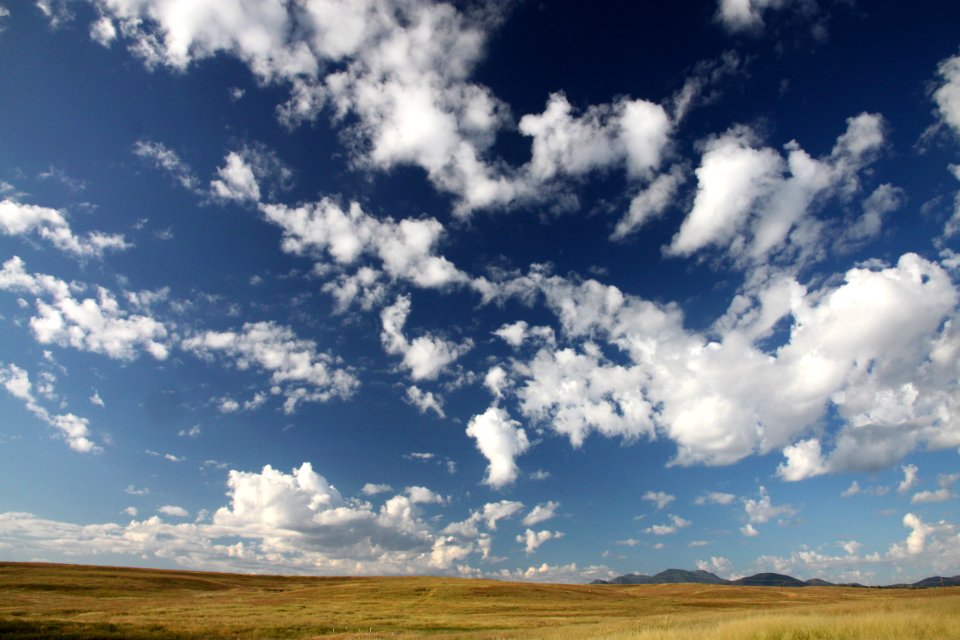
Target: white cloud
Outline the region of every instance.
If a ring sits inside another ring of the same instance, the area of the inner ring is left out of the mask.
[[[433,411],[438,417],[442,418],[446,417],[443,410],[441,398],[428,391],[424,391],[415,385],[412,385],[406,389],[406,397],[407,401],[418,409],[421,414],[425,414],[428,411]]]
[[[298,338],[291,328],[269,322],[245,323],[240,331],[209,331],[189,337],[181,343],[181,347],[202,357],[227,357],[239,369],[255,367],[270,373],[270,381],[285,398],[284,409],[285,413],[293,413],[300,402],[326,402],[336,398],[349,398],[360,384],[352,371],[344,366],[340,358],[318,350],[315,341]]]
[[[862,207],[863,211],[862,215],[844,230],[838,241],[839,246],[847,246],[865,242],[879,236],[883,228],[885,217],[902,206],[905,200],[905,192],[901,189],[885,182],[877,187],[863,203]]]
[[[900,467],[900,468],[904,475],[904,479],[899,484],[897,488],[897,492],[902,494],[907,492],[914,488],[919,483],[918,472],[919,470],[917,466],[912,464],[908,464]]]
[[[366,483],[362,489],[362,494],[369,496],[375,495],[392,491],[392,487],[388,484],[384,484]]]
[[[770,497],[764,486],[759,487],[759,499],[743,499],[744,509],[749,519],[750,524],[761,524],[766,523],[771,519],[783,516],[791,516],[796,514],[796,509],[790,505],[785,504],[783,505],[774,506]]]
[[[101,407],[105,407],[105,404],[98,391],[94,389],[94,393],[89,397],[89,400],[93,405]]]
[[[960,432],[950,419],[960,407],[955,405],[960,326],[954,319],[960,295],[944,268],[915,254],[905,254],[891,267],[875,262],[850,269],[842,278],[825,279],[817,288],[805,286],[789,275],[777,275],[751,284],[731,302],[728,312],[703,333],[684,329],[684,317],[676,305],[649,302],[593,280],[577,282],[535,271],[525,277],[524,289],[542,292],[548,308],[557,315],[564,339],[578,346],[557,350],[541,348],[530,361],[513,361],[510,388],[524,416],[580,445],[591,431],[632,440],[642,436],[668,438],[677,444],[676,464],[729,464],[752,454],[787,448],[799,467],[782,467],[795,479],[810,473],[873,470],[888,468],[919,445],[938,449],[960,445]],[[807,436],[830,409],[844,420],[832,451],[824,451],[822,441]],[[761,346],[777,325],[784,329],[776,347]],[[848,139],[837,145],[855,147],[856,143]],[[613,362],[606,349],[618,354]]]
[[[53,415],[38,403],[33,393],[33,385],[27,372],[13,363],[5,364],[0,361],[0,382],[9,394],[24,402],[26,409],[38,418],[49,425],[55,427],[71,449],[81,453],[98,453],[103,450],[91,438],[89,427],[89,420],[77,416],[72,413]]]
[[[471,511],[467,519],[449,524],[441,532],[448,535],[454,535],[466,538],[477,538],[486,534],[481,534],[478,528],[481,523],[490,531],[496,531],[498,521],[512,517],[524,509],[523,502],[506,500],[502,500],[494,503],[487,503],[480,509]]]
[[[563,93],[550,94],[545,110],[540,114],[528,114],[519,120],[519,132],[532,138],[532,156],[528,169],[531,176],[538,182],[545,182],[559,176],[579,176],[595,170],[623,164],[631,176],[647,177],[658,168],[670,139],[673,124],[662,106],[643,100],[622,100],[613,104],[592,106],[581,116],[572,116],[572,107]]]
[[[172,517],[185,518],[189,516],[189,512],[185,509],[179,506],[173,505],[165,505],[158,508],[158,512]]]
[[[531,526],[551,519],[555,516],[555,512],[561,503],[555,501],[548,501],[548,502],[536,505],[522,520],[522,524],[526,526]]]
[[[642,497],[641,500],[652,502],[656,504],[657,510],[662,509],[670,503],[676,500],[675,496],[666,493],[662,491],[655,492],[651,491],[647,491]]]
[[[194,438],[198,438],[202,433],[201,427],[198,425],[194,425],[189,429],[182,429],[178,431],[178,436],[183,437]]]
[[[736,498],[734,494],[719,492],[710,492],[697,497],[694,502],[695,504],[700,505],[714,504],[719,505],[728,505],[733,503]]]
[[[934,91],[933,98],[942,121],[960,135],[960,54],[943,60],[938,65],[937,72],[943,83]]]
[[[540,546],[545,542],[552,539],[558,539],[564,536],[564,532],[557,532],[546,530],[542,530],[536,532],[528,528],[523,534],[516,536],[516,541],[525,545],[525,551],[527,555],[531,554]]]
[[[777,469],[777,475],[787,481],[797,481],[823,474],[829,471],[822,455],[820,442],[815,437],[807,440],[797,442],[793,445],[784,448],[783,453],[787,463],[780,464]]]
[[[957,496],[950,490],[960,477],[960,473],[954,473],[952,474],[939,474],[938,479],[939,489],[934,491],[920,491],[913,495],[911,499],[911,503],[927,503],[947,501]]]
[[[36,0],[35,5],[44,15],[48,20],[51,28],[57,29],[72,21],[75,17],[68,4],[69,0]]]
[[[255,204],[260,202],[264,195],[273,195],[280,190],[287,189],[292,181],[293,175],[292,170],[278,158],[276,154],[263,145],[246,145],[240,151],[230,151],[224,159],[224,164],[217,169],[215,178],[210,182],[209,193],[216,200]],[[262,185],[266,185],[268,193],[264,194]]]
[[[211,181],[210,190],[215,197],[225,200],[232,200],[240,202],[258,202],[260,198],[260,190],[253,170],[240,153],[230,152],[225,159],[225,165],[217,169],[217,178]]]
[[[759,32],[765,27],[763,15],[772,11],[790,8],[803,14],[811,15],[816,13],[818,8],[815,0],[718,0],[718,6],[716,18],[728,33]]]
[[[318,259],[318,264],[344,269],[357,263],[361,257],[375,258],[391,279],[405,281],[423,288],[441,288],[468,283],[469,278],[444,257],[436,255],[436,246],[445,232],[443,226],[434,218],[395,220],[388,217],[380,219],[365,213],[357,202],[352,202],[346,210],[329,197],[316,202],[303,204],[294,208],[279,204],[265,204],[260,207],[267,220],[281,227],[283,231],[282,250],[295,255],[306,255]],[[348,306],[361,290],[370,289],[374,284],[376,272],[369,272],[365,282],[351,282],[349,288],[340,287],[338,301],[342,307]]]
[[[432,524],[421,517],[418,505],[405,494],[392,497],[376,510],[368,502],[347,499],[306,462],[288,474],[266,465],[260,472],[230,470],[227,481],[229,503],[215,510],[210,518],[193,522],[166,523],[157,516],[123,525],[114,523],[80,525],[41,519],[31,514],[0,514],[0,544],[21,550],[28,557],[68,557],[107,554],[140,558],[160,558],[194,569],[346,575],[368,575],[456,573],[469,555],[481,551],[473,541],[462,542],[435,531]],[[186,517],[179,506],[167,505],[161,511],[176,518]]]
[[[519,474],[515,459],[529,448],[530,444],[525,431],[520,426],[518,422],[510,418],[506,411],[493,405],[483,413],[472,417],[466,430],[467,435],[474,439],[477,447],[488,462],[487,473],[483,483],[495,488],[500,488],[514,482]]]
[[[954,203],[954,211],[952,215],[945,224],[943,235],[948,238],[952,237],[960,233],[960,192],[955,196]],[[952,164],[948,168],[952,174],[956,179],[960,180],[960,165]],[[944,263],[946,267],[948,263],[945,259]]]
[[[740,528],[741,534],[746,537],[755,537],[759,535],[759,532],[754,528],[752,524],[749,523],[744,526]]]
[[[138,509],[137,508],[132,506],[127,506],[123,511],[125,514],[130,516],[131,517],[136,517],[138,513]]]
[[[109,48],[112,43],[117,37],[117,32],[116,27],[111,19],[106,16],[102,16],[91,24],[89,32],[91,39],[103,46]]]
[[[428,488],[420,486],[411,486],[405,488],[404,492],[408,497],[412,504],[445,504],[446,501],[444,497],[434,492]]]
[[[733,564],[728,558],[722,557],[712,556],[709,561],[698,560],[696,564],[697,568],[704,571],[708,571],[716,574],[722,577],[725,576],[729,576],[733,569]]]
[[[909,513],[903,517],[903,525],[910,528],[912,530],[906,541],[907,551],[911,554],[917,554],[924,551],[927,536],[932,532],[933,528],[922,521],[919,516]]]
[[[509,324],[505,324],[492,333],[502,339],[514,348],[521,346],[525,339],[528,327],[528,323],[522,320]]]
[[[157,168],[169,174],[184,188],[195,193],[200,193],[200,181],[193,173],[192,169],[182,160],[176,152],[166,147],[163,143],[147,140],[139,140],[134,144],[133,151],[139,157],[150,162]]]
[[[381,313],[382,328],[381,341],[387,353],[403,356],[402,365],[408,369],[413,380],[429,380],[437,378],[445,368],[471,349],[474,343],[469,338],[460,343],[445,340],[428,333],[410,341],[403,335],[403,328],[410,312],[410,296],[398,296],[394,304],[384,309]]]
[[[483,56],[487,32],[507,11],[498,9],[462,13],[449,4],[415,0],[401,3],[373,0],[345,4],[331,0],[314,0],[302,7],[271,0],[262,3],[225,5],[207,0],[192,3],[190,10],[176,10],[168,2],[144,3],[131,0],[95,0],[102,15],[93,31],[106,32],[108,23],[148,67],[165,65],[182,70],[198,60],[225,53],[243,61],[261,82],[287,85],[291,97],[276,110],[281,122],[291,127],[316,118],[326,107],[337,125],[350,116],[355,165],[387,171],[400,164],[422,167],[436,189],[455,195],[455,213],[464,217],[474,210],[542,199],[551,191],[543,184],[561,176],[579,176],[594,170],[622,166],[630,177],[646,180],[661,162],[674,125],[664,108],[647,100],[622,98],[611,104],[593,106],[577,117],[561,93],[550,96],[545,112],[521,117],[518,131],[532,138],[532,161],[520,168],[505,167],[505,162],[486,158],[498,132],[512,123],[508,108],[485,87],[469,81],[470,73]],[[230,175],[217,178],[228,194],[254,195],[249,174],[237,163],[227,164]]]
[[[517,367],[517,372],[528,379],[517,391],[523,414],[568,437],[573,446],[579,447],[591,431],[595,430],[607,436],[623,436],[630,440],[653,435],[652,408],[642,392],[649,375],[639,367],[627,367],[605,363],[598,347],[587,343],[582,354],[570,349],[553,350],[541,349],[530,363]]]
[[[118,301],[109,290],[99,286],[96,298],[74,299],[73,294],[77,287],[45,274],[32,275],[26,271],[24,262],[16,255],[4,263],[0,272],[0,290],[21,291],[50,297],[52,305],[38,298],[36,302],[37,314],[29,322],[37,342],[44,344],[55,344],[106,355],[119,360],[131,360],[137,357],[140,348],[160,360],[166,359],[169,353],[167,325],[147,315],[131,314],[121,309]]]
[[[850,497],[856,495],[861,492],[861,488],[858,481],[854,480],[848,488],[841,493],[841,497]]]
[[[127,242],[122,234],[106,234],[95,231],[79,236],[72,231],[62,211],[37,205],[23,204],[11,199],[0,200],[0,232],[9,236],[24,235],[34,233],[61,251],[80,257],[102,258],[105,251],[120,251],[129,249],[132,245]]]
[[[854,540],[847,541],[838,541],[837,544],[842,547],[847,554],[852,555],[856,555],[860,549],[864,545]]]
[[[668,248],[668,253],[677,256],[689,256],[712,245],[724,247],[735,261],[748,263],[762,260],[772,253],[802,256],[817,249],[816,242],[821,232],[812,213],[831,197],[850,197],[859,187],[858,173],[870,164],[884,144],[884,125],[880,115],[863,113],[847,120],[847,131],[839,137],[830,155],[821,159],[812,158],[793,140],[785,146],[787,157],[770,148],[758,148],[756,134],[747,127],[734,127],[723,135],[706,141],[700,167],[696,170],[698,189],[693,206]],[[876,214],[865,223],[863,233],[872,232],[878,222]]]
[[[681,167],[676,166],[668,172],[660,175],[645,188],[631,199],[628,211],[618,223],[610,237],[614,240],[621,240],[640,229],[648,223],[660,217],[669,205],[673,203],[678,189],[686,179],[685,175]]]
[[[131,484],[125,489],[125,493],[132,495],[146,495],[150,493],[150,489],[146,487],[141,488],[137,488],[136,486]]]
[[[662,536],[675,534],[679,529],[691,526],[692,522],[674,514],[669,515],[670,524],[653,525],[643,530],[646,533],[658,536]]]

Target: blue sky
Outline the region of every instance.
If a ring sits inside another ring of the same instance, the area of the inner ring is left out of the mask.
[[[905,10],[901,3],[812,0],[711,0],[596,8],[583,3],[364,1],[5,0],[0,15],[0,558],[311,574],[441,574],[577,582],[624,573],[700,567],[728,578],[761,571],[876,584],[958,573],[960,204],[960,7],[930,1]]]

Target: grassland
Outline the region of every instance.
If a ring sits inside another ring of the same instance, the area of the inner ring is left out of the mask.
[[[430,577],[404,578],[316,578],[261,576],[24,563],[0,563],[0,637],[7,639],[60,638],[82,640],[97,638],[167,639],[368,638],[578,638],[658,640],[799,639],[856,639],[887,640],[910,638],[960,639],[960,588],[917,590],[888,590],[817,587],[787,589],[704,585],[646,585],[634,586],[546,585]]]

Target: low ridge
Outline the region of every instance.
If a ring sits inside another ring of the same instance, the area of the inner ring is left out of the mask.
[[[690,571],[679,569],[667,569],[652,576],[630,573],[607,580],[594,580],[590,584],[617,584],[626,585],[694,583],[701,584],[728,584],[744,586],[781,587],[805,587],[809,586],[828,587],[853,587],[868,588],[859,583],[835,583],[816,578],[803,581],[788,575],[775,573],[760,573],[730,581],[703,570]],[[889,585],[877,588],[927,588],[960,586],[960,574],[950,577],[932,576],[910,584],[904,583]]]

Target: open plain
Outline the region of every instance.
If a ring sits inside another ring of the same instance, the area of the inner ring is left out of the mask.
[[[917,590],[828,587],[784,588],[686,584],[633,586],[536,584],[436,577],[285,577],[29,563],[0,563],[0,637],[20,640],[28,638],[241,639],[294,638],[515,638],[758,639],[896,639],[913,638],[960,639],[960,587]]]

